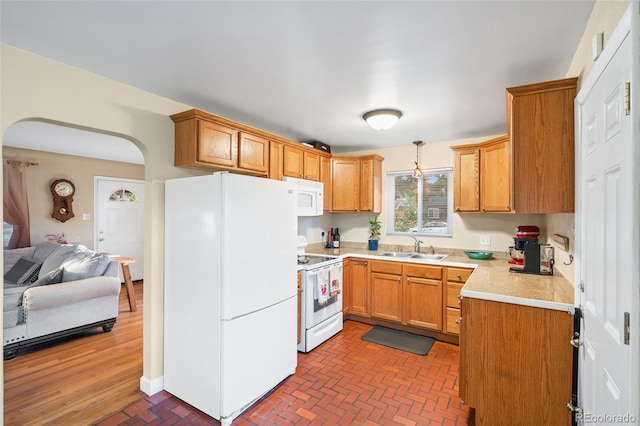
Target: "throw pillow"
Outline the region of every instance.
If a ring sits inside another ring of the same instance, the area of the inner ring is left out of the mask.
[[[29,260],[21,257],[13,266],[10,270],[5,273],[4,277],[4,281],[14,284],[21,285],[35,281],[37,279],[39,271],[42,265],[42,263]]]
[[[30,287],[35,287],[43,285],[57,284],[62,282],[63,268],[58,268],[43,275],[38,278]]]

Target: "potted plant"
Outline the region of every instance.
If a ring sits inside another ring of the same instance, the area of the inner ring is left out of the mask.
[[[376,216],[371,216],[369,219],[370,231],[370,235],[368,243],[368,249],[374,251],[378,249],[378,242],[380,235],[381,224]]]

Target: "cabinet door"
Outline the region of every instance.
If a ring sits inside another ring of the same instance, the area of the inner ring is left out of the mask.
[[[501,141],[485,146],[481,150],[481,210],[484,212],[509,212],[513,210],[512,195],[512,170],[510,142],[508,138],[503,138]]]
[[[359,201],[359,160],[356,158],[332,158],[332,207],[333,211],[358,211]]]
[[[351,276],[351,260],[347,258],[343,262],[343,284],[342,289],[343,317],[346,318],[346,316],[351,310],[351,291],[352,287]]]
[[[350,295],[351,303],[350,314],[368,317],[370,316],[369,305],[369,262],[361,259],[350,259]]]
[[[454,212],[476,212],[480,211],[480,148],[468,148],[466,149],[454,150]]]
[[[310,180],[316,181],[320,181],[320,155],[318,154],[305,151],[303,155],[304,161],[304,178]]]
[[[238,146],[238,167],[249,170],[262,173],[267,174],[269,153],[269,141],[261,137],[240,131]]]
[[[298,178],[304,178],[304,150],[294,147],[290,145],[284,145],[283,150],[283,175],[286,176]]]
[[[229,167],[237,167],[237,154],[238,132],[232,128],[198,119],[199,126],[198,141],[198,161],[211,164]]]
[[[282,180],[283,174],[283,143],[271,141],[270,143],[269,166],[269,179]]]
[[[321,156],[320,161],[320,179],[323,184],[324,211],[332,211],[332,185],[331,164],[331,160],[329,157]]]
[[[406,312],[405,316],[407,325],[411,325],[436,330],[442,330],[443,311],[442,306],[443,302],[442,289],[442,281],[407,276],[407,295]]]
[[[359,210],[365,212],[380,213],[382,208],[381,204],[381,161],[374,158],[360,158],[360,164],[359,189],[360,193],[359,200]]]
[[[373,272],[370,279],[371,287],[371,316],[386,320],[400,323],[402,320],[402,276]]]

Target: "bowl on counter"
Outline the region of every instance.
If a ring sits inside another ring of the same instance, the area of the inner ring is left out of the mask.
[[[476,251],[466,251],[464,252],[469,258],[479,260],[485,260],[491,258],[493,254],[493,252]]]

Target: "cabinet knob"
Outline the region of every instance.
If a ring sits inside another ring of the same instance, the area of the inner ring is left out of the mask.
[[[462,280],[461,274],[458,273],[456,276],[457,276],[458,280]]]
[[[400,285],[401,281],[401,278],[399,277],[398,276],[397,281]]]
[[[455,321],[455,323],[459,325],[461,323],[462,319],[463,318],[457,318]]]
[[[462,211],[461,210],[460,207],[456,207],[455,211],[458,212]]]
[[[410,284],[411,282],[410,278],[407,278],[407,284]]]
[[[486,212],[485,208],[484,207],[480,210],[483,212]]]
[[[509,210],[511,210],[511,206],[510,205],[506,205],[506,209]]]

